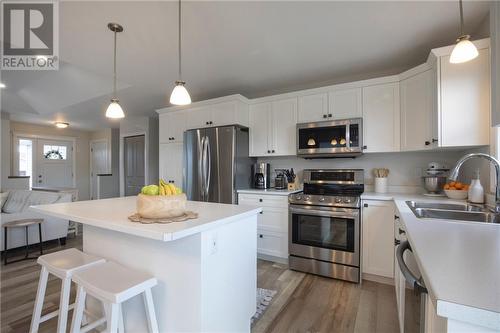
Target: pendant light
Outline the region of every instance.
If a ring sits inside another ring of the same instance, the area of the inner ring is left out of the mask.
[[[185,81],[182,80],[182,74],[181,70],[182,65],[181,58],[181,0],[179,0],[178,3],[178,67],[179,65],[178,72],[178,80],[175,81],[175,86],[171,94],[170,99],[170,103],[176,105],[186,105],[191,104],[191,99],[189,94],[185,86]]]
[[[464,28],[463,7],[462,0],[459,0],[460,16],[460,37],[456,40],[457,43],[454,48],[451,54],[450,59],[450,63],[454,63],[454,64],[467,62],[477,57],[478,55],[478,51],[476,47],[470,40],[470,35],[464,34]]]
[[[113,97],[111,98],[111,102],[108,107],[106,111],[106,118],[124,118],[125,116],[124,112],[120,105],[117,97],[116,88],[116,64],[117,42],[117,33],[122,32],[124,28],[120,24],[116,23],[108,23],[108,27],[114,34],[114,56],[113,79]]]

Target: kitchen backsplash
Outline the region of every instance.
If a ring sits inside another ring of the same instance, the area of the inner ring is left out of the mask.
[[[302,183],[302,170],[312,168],[312,169],[331,168],[354,168],[365,169],[365,183],[368,191],[372,190],[373,182],[372,168],[388,168],[390,171],[388,179],[389,190],[394,192],[411,193],[417,193],[423,190],[422,178],[429,162],[438,162],[444,164],[449,168],[453,167],[458,159],[470,151],[440,151],[438,152],[411,152],[389,153],[379,153],[365,154],[357,158],[325,159],[320,159],[308,160],[292,156],[280,157],[259,158],[258,161],[270,163],[271,167],[271,181],[273,182],[276,175],[274,170],[285,168],[289,169],[293,168],[298,175],[299,182]],[[461,171],[461,180],[469,182],[475,169],[468,167]],[[482,163],[486,165],[482,167],[482,181],[484,188],[488,190],[489,174],[484,170],[488,170],[486,163]]]

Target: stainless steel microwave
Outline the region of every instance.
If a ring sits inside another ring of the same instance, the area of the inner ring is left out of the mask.
[[[297,124],[296,131],[297,156],[305,158],[347,157],[353,157],[361,155],[363,150],[363,139],[362,118],[350,118],[352,119],[334,120]]]

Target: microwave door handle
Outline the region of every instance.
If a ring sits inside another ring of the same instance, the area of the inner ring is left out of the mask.
[[[346,146],[349,150],[351,146],[350,145],[350,124],[348,124],[350,123],[346,124]]]
[[[414,287],[416,291],[423,293],[428,293],[427,289],[421,280],[413,275],[413,274],[409,269],[404,261],[404,257],[403,256],[405,251],[407,250],[411,252],[411,248],[408,241],[403,241],[398,246],[396,252],[396,256],[398,263],[399,269],[400,267],[401,272],[407,281]]]
[[[356,218],[359,216],[359,212],[353,211],[355,212],[340,212],[330,211],[312,210],[308,209],[290,208],[290,212],[292,213],[305,214],[311,215],[312,214],[319,216],[330,217],[351,218]]]

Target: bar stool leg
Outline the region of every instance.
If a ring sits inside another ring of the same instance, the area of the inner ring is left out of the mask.
[[[43,243],[42,236],[41,223],[38,224],[39,230],[39,239],[40,245],[39,243],[40,249],[40,255],[43,255]]]
[[[109,319],[107,323],[107,328],[106,332],[112,333],[116,333],[118,332],[119,320],[119,304],[113,303],[110,306],[110,314]]]
[[[82,319],[85,306],[85,303],[86,293],[83,287],[79,286],[78,286],[75,304],[75,306],[73,310],[73,314],[70,333],[79,333],[81,328]]]
[[[66,333],[67,320],[69,307],[69,301],[71,285],[71,279],[67,278],[62,281],[59,309],[57,333]]]
[[[26,260],[29,256],[29,247],[28,230],[28,226],[26,226],[25,229],[25,237],[26,241],[25,250],[25,258]]]
[[[159,331],[157,323],[157,321],[155,313],[151,289],[146,289],[143,294],[144,302],[146,310],[146,315],[147,315],[149,331],[153,333],[158,333]]]
[[[37,292],[33,314],[30,329],[30,333],[34,333],[38,332],[43,305],[46,288],[48,276],[49,275],[48,270],[44,267],[42,267],[40,275],[39,283]]]
[[[4,228],[4,265],[7,265],[7,238],[8,228]]]
[[[119,333],[123,333],[125,332],[124,327],[123,308],[123,305],[121,304],[119,304],[119,316],[118,331]]]

